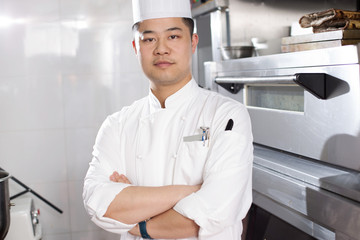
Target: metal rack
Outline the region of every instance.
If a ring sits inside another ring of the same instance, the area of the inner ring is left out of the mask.
[[[10,197],[10,200],[12,200],[29,192],[30,193],[34,195],[42,201],[61,214],[64,212],[59,208],[57,207],[49,201],[43,197],[35,191],[19,180],[13,176],[10,176],[10,179],[14,181],[16,183],[23,187],[25,190],[21,192]],[[4,169],[0,168],[0,170],[4,170],[5,171]]]

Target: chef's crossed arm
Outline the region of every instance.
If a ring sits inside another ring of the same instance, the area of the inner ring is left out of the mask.
[[[173,186],[153,187],[129,186],[119,193],[111,203],[104,216],[127,224],[135,224],[146,219],[152,218],[147,224],[147,233],[153,238],[161,238],[165,239],[170,238],[183,238],[197,236],[198,234],[199,226],[192,220],[185,217],[172,209],[177,202],[192,193],[200,189],[200,185],[189,186],[185,185],[171,185]],[[110,177],[110,181],[131,184],[127,177],[114,172]],[[134,235],[140,236],[139,225],[137,225],[129,232]]]

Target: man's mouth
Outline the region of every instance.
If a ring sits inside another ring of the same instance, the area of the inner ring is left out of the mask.
[[[158,60],[160,61],[155,61],[154,65],[160,68],[166,68],[174,64],[173,62],[164,60]]]

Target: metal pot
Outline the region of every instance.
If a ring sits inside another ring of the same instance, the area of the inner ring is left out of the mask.
[[[251,57],[253,56],[255,51],[255,47],[253,46],[247,46],[243,45],[245,46],[225,46],[220,48],[223,60],[235,59],[242,58]]]
[[[9,193],[8,180],[10,177],[9,173],[8,173],[4,171],[0,170],[0,239],[4,239],[7,234],[10,224],[10,200]]]

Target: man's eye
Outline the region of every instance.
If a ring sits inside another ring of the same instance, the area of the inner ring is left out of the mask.
[[[180,38],[176,35],[172,35],[168,38],[173,39],[175,39]]]
[[[146,38],[142,40],[145,42],[153,42],[154,40],[154,38]]]

